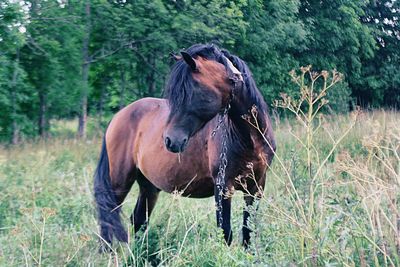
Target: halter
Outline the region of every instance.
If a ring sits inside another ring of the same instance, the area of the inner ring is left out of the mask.
[[[228,72],[230,73],[229,78],[232,82],[233,86],[230,92],[229,100],[223,110],[219,113],[219,117],[217,125],[213,131],[212,130],[211,136],[214,137],[218,129],[222,128],[222,149],[219,157],[220,161],[218,172],[215,183],[217,188],[216,203],[217,201],[217,212],[218,226],[222,227],[223,223],[222,210],[222,205],[223,191],[225,187],[225,180],[226,168],[228,163],[227,156],[227,145],[228,133],[227,128],[224,122],[225,117],[228,113],[231,106],[230,104],[234,97],[237,90],[239,84],[244,82],[241,73],[234,67],[232,63],[229,59],[225,57],[227,64]]]

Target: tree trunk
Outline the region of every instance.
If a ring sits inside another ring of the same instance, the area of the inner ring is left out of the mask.
[[[149,58],[149,64],[154,67],[150,69],[150,72],[147,77],[148,89],[148,96],[154,96],[156,90],[156,86],[155,75],[156,74],[154,68],[155,70],[155,59],[154,55]]]
[[[103,76],[101,83],[100,93],[100,97],[98,105],[98,128],[101,129],[102,127],[102,122],[104,110],[104,106],[106,94],[106,89],[110,80],[110,78],[108,77],[104,78]]]
[[[42,139],[46,137],[47,133],[47,122],[46,116],[47,108],[47,94],[45,91],[41,90],[39,92],[39,119],[38,124],[39,134]]]
[[[39,102],[39,115],[37,123],[38,127],[38,131],[39,135],[42,139],[46,137],[47,129],[47,115],[46,117],[47,109],[47,94],[46,89],[42,88],[38,88]],[[32,0],[34,1],[31,1],[32,6],[31,9],[31,16],[32,18],[36,18],[38,13],[38,1],[36,0]]]
[[[11,143],[12,141],[12,145],[14,145],[18,144],[20,139],[19,136],[19,127],[16,121],[17,120],[13,120],[12,125],[12,138]]]
[[[84,139],[86,138],[87,119],[87,115],[88,87],[88,83],[89,63],[85,64],[83,64],[82,70],[83,80],[81,100],[81,108],[79,118],[78,133],[78,137]]]
[[[17,49],[16,54],[16,58],[14,64],[14,69],[11,84],[11,95],[12,115],[11,113],[12,121],[12,125],[11,123],[12,129],[12,136],[11,143],[14,145],[18,143],[19,141],[19,127],[17,121],[17,105],[16,92],[17,88],[16,87],[18,75],[19,59],[19,49]]]
[[[122,68],[120,74],[120,87],[121,87],[120,91],[119,106],[119,110],[121,110],[125,105],[125,99],[126,83],[125,70],[126,69]]]
[[[90,20],[91,10],[90,4],[90,0],[87,0],[85,6],[85,16],[86,21],[85,34],[83,39],[82,60],[83,60],[82,67],[82,83],[81,104],[81,108],[79,116],[78,131],[78,137],[84,139],[86,138],[87,118],[87,107],[89,87],[89,83],[88,81],[89,77],[90,63],[89,46],[91,26]]]

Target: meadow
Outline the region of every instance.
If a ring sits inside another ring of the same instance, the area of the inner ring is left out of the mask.
[[[43,142],[25,143],[17,147],[0,148],[0,266],[104,266],[108,265],[131,266],[159,265],[180,266],[320,265],[375,266],[399,266],[400,188],[399,146],[400,142],[400,114],[389,111],[374,111],[359,114],[357,120],[351,115],[325,116],[321,126],[324,130],[315,135],[315,148],[321,160],[332,150],[332,138],[337,139],[350,127],[349,132],[337,146],[314,182],[309,179],[307,171],[307,153],[294,135],[302,137],[305,133],[304,127],[292,120],[275,120],[276,135],[279,146],[277,156],[268,175],[264,198],[259,201],[259,210],[253,210],[252,225],[255,231],[252,245],[247,252],[240,245],[241,214],[243,206],[241,193],[237,192],[234,197],[233,213],[234,241],[230,248],[224,244],[215,222],[213,199],[188,199],[180,196],[162,193],[153,214],[148,230],[134,238],[132,231],[130,245],[114,245],[115,253],[98,255],[98,231],[93,201],[92,178],[98,156],[101,140],[100,135],[84,141],[61,137]],[[128,217],[133,210],[138,189],[134,186],[123,207],[125,225],[130,228]],[[311,195],[314,203],[310,207]]]
[[[230,248],[225,245],[221,233],[216,226],[213,198],[203,199],[188,199],[176,194],[161,193],[147,230],[134,236],[128,218],[133,210],[138,192],[136,184],[123,205],[123,219],[130,233],[130,244],[114,244],[112,253],[98,254],[98,230],[93,198],[93,176],[101,145],[101,131],[94,131],[86,141],[75,139],[70,129],[76,122],[60,121],[54,128],[57,136],[46,140],[25,142],[17,146],[4,146],[0,148],[0,266],[400,266],[400,113],[390,110],[356,111],[346,114],[320,114],[319,110],[325,103],[323,89],[321,97],[302,91],[299,102],[285,97],[275,104],[295,113],[290,117],[274,114],[273,121],[278,148],[273,164],[268,172],[264,197],[259,200],[256,208],[251,209],[252,244],[247,251],[242,248],[240,238],[243,206],[242,193],[238,192],[234,195],[232,221],[234,239]],[[302,111],[295,107],[303,102],[307,104],[308,96],[318,99]]]

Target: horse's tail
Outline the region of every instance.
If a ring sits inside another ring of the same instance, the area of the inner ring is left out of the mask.
[[[115,193],[112,188],[109,165],[109,160],[106,145],[106,141],[104,136],[99,162],[96,169],[94,181],[94,194],[97,207],[101,238],[105,241],[111,244],[113,235],[120,241],[124,242],[128,242],[128,236],[121,222],[120,209],[118,205]]]

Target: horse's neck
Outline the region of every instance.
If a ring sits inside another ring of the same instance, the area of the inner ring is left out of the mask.
[[[233,121],[238,124],[244,123],[248,125],[250,124],[245,119],[251,119],[254,123],[256,119],[258,124],[262,128],[267,126],[267,121],[269,115],[265,114],[266,110],[266,104],[263,99],[261,95],[258,91],[250,91],[250,89],[243,88],[236,93],[232,99],[231,103],[230,116]]]
[[[231,107],[229,111],[229,119],[231,124],[231,128],[232,142],[239,142],[246,147],[253,146],[253,141],[260,139],[261,142],[261,136],[258,130],[263,131],[267,124],[265,115],[263,107],[259,107],[260,101],[256,101],[255,99],[250,97],[249,95],[242,92],[234,96],[231,103]],[[261,128],[259,129],[255,128],[255,126]]]

